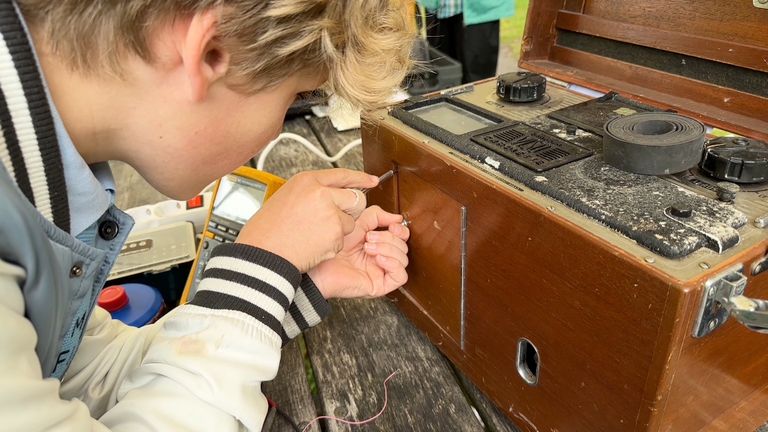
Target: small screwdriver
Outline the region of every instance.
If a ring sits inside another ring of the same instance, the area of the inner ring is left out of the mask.
[[[379,186],[385,181],[393,177],[394,176],[394,172],[393,170],[389,170],[379,177]],[[365,194],[366,194],[373,188],[363,188],[359,190]]]

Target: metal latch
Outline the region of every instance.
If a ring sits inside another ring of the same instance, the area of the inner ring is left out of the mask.
[[[731,316],[751,330],[768,334],[768,301],[749,298],[743,295],[747,284],[747,279],[742,272],[743,266],[737,265],[713,278],[708,280],[704,286],[704,293],[698,317],[693,330],[693,336],[698,338],[706,336],[719,327]]]

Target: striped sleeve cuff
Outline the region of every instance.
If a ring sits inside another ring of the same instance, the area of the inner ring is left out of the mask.
[[[320,323],[331,311],[331,307],[327,300],[323,297],[318,288],[307,274],[302,275],[301,283],[294,297],[294,301],[290,306],[283,322],[283,345],[287,344],[292,339],[305,330]]]
[[[301,282],[301,275],[296,267],[286,260],[270,252],[244,244],[233,243],[220,245],[213,250],[194,298],[190,304],[209,309],[236,311],[256,320],[267,327],[279,337],[284,338],[282,322],[286,316],[286,312],[294,300],[295,288]]]

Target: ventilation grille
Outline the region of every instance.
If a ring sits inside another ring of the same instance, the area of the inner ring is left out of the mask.
[[[537,172],[542,172],[593,155],[592,151],[584,148],[555,136],[522,123],[519,123],[493,131],[471,137],[472,141],[528,168]]]

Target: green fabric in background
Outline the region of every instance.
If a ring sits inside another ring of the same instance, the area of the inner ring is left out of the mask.
[[[528,10],[529,0],[515,0],[515,10],[513,15],[500,21],[500,45],[507,47],[512,50],[515,59],[519,56],[520,46],[521,46],[527,12]]]
[[[498,20],[514,15],[516,0],[464,0],[462,6],[464,17],[464,24],[469,25]],[[451,7],[456,1],[444,0],[418,0],[427,10],[434,13],[441,7]],[[439,12],[437,16],[443,16]]]

